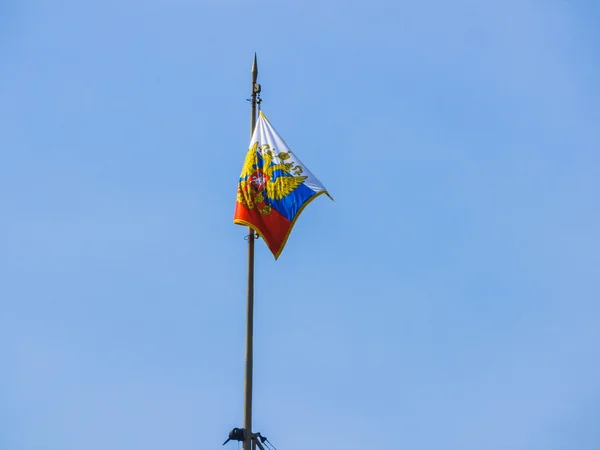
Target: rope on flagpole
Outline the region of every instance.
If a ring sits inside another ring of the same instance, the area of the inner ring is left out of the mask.
[[[277,450],[275,446],[267,439],[265,439],[265,441],[267,444],[267,445],[271,447],[275,450]]]

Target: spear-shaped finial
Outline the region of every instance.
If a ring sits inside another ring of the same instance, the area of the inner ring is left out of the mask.
[[[252,75],[252,82],[255,83],[256,83],[258,75],[258,71],[257,58],[256,51],[255,53],[251,71]]]

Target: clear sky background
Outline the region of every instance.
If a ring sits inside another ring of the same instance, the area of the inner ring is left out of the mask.
[[[258,52],[264,111],[283,138],[337,199],[320,198],[306,209],[277,263],[260,240],[256,246],[255,431],[262,431],[280,450],[315,449],[508,450],[597,450],[600,446],[600,27],[600,5],[597,1],[529,0],[477,1],[219,1],[163,0],[63,1],[0,1],[0,448],[8,450],[170,450],[219,449],[230,429],[242,423],[246,256],[245,229],[232,224],[236,186],[249,138],[250,67],[254,51]]]

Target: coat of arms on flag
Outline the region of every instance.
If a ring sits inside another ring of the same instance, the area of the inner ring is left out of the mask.
[[[330,195],[320,182],[292,152],[261,111],[257,121],[239,180],[236,205],[233,223],[251,227],[264,239],[271,252],[278,258],[284,247],[295,222],[303,210],[313,199],[322,194]]]

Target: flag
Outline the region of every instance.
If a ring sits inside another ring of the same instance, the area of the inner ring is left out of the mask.
[[[277,260],[281,253],[296,221],[305,207],[319,195],[325,194],[332,198],[320,182],[292,152],[261,111],[250,142],[250,147],[246,156],[239,181],[234,219],[234,223],[251,227],[261,236]]]

